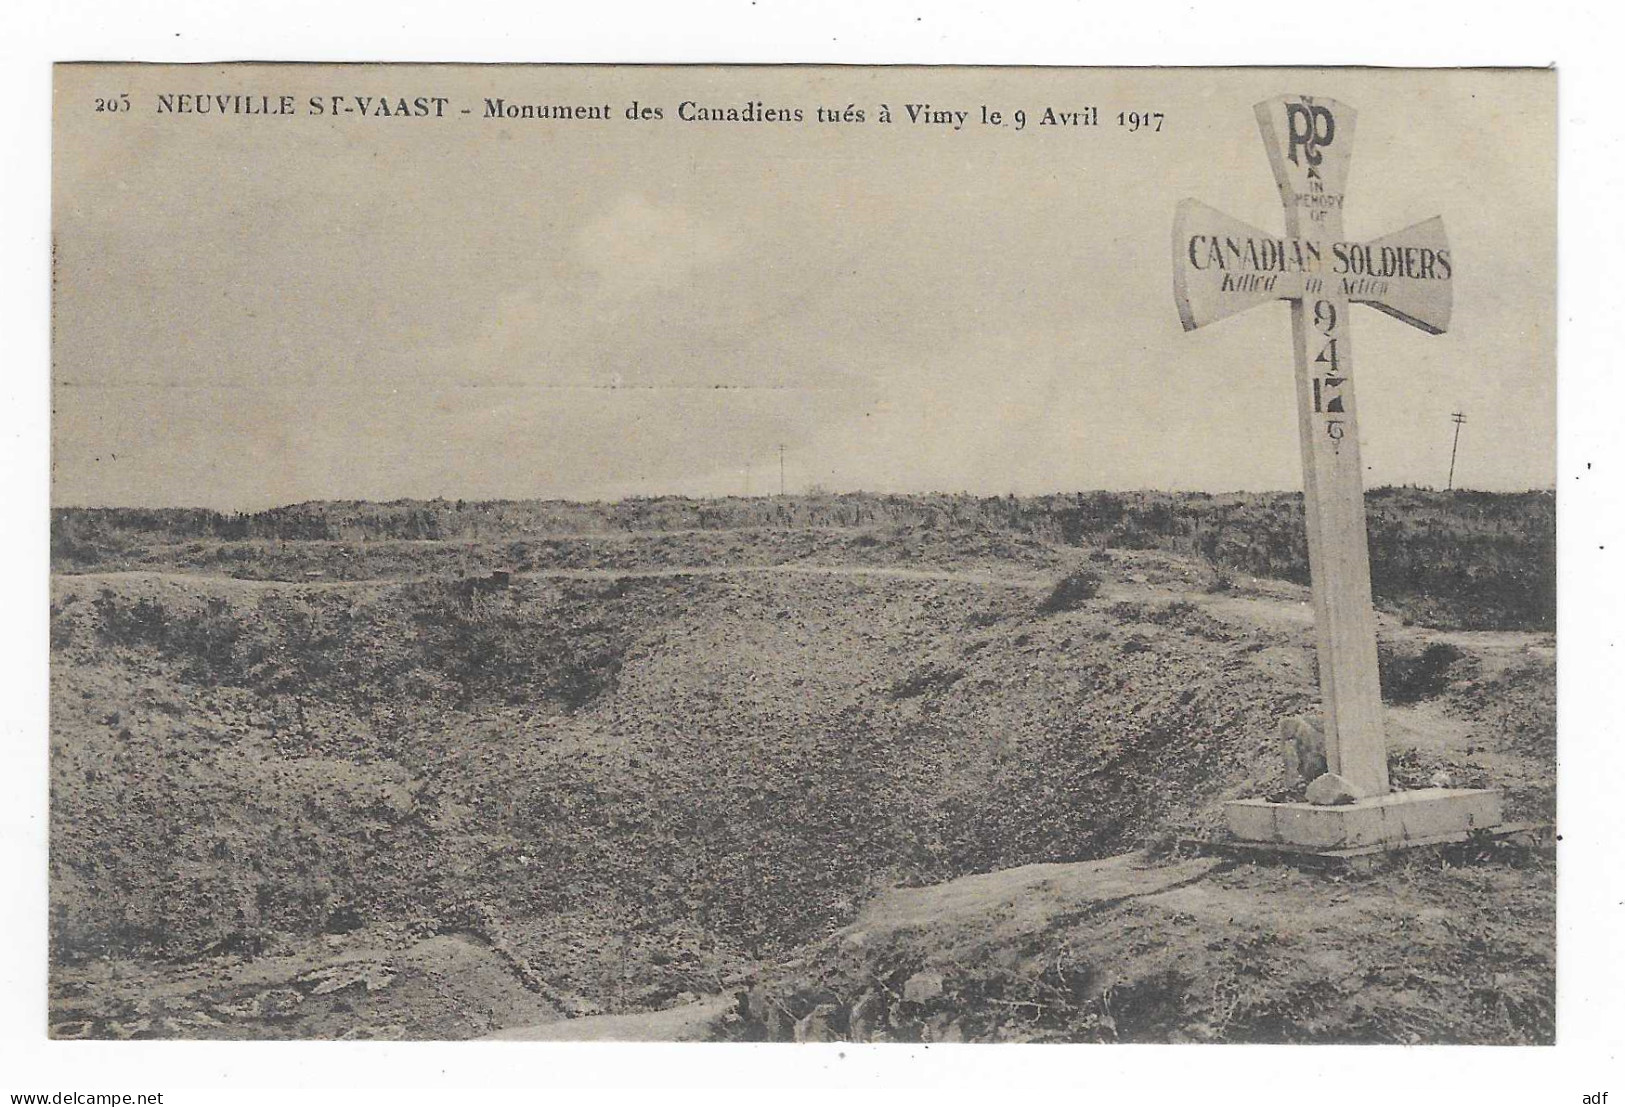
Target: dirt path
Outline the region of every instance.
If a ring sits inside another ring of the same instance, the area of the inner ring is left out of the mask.
[[[660,1042],[704,1041],[716,1036],[716,1022],[736,1005],[733,995],[719,995],[706,998],[693,1003],[657,1011],[614,1015],[590,1016],[506,1029],[488,1036],[485,1040],[522,1041],[591,1041]]]
[[[1496,630],[1477,631],[1449,630],[1419,625],[1405,627],[1397,617],[1378,612],[1378,627],[1384,638],[1412,640],[1421,643],[1446,642],[1474,654],[1493,654],[1511,652],[1530,652],[1549,659],[1555,656],[1555,636],[1544,631]],[[1301,596],[1287,595],[1257,596],[1215,595],[1169,590],[1169,595],[1195,604],[1216,615],[1227,615],[1240,621],[1286,629],[1313,628],[1314,612],[1307,588],[1302,588]]]

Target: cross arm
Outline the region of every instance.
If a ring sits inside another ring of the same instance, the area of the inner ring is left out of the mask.
[[[1453,305],[1452,284],[1452,260],[1442,218],[1435,217],[1358,247],[1358,259],[1352,250],[1346,254],[1349,269],[1360,268],[1360,274],[1346,274],[1343,281],[1348,300],[1369,306],[1431,334],[1442,334],[1448,329]]]
[[[1275,299],[1300,299],[1320,289],[1372,307],[1433,335],[1448,330],[1452,305],[1452,259],[1442,219],[1436,217],[1367,243],[1276,236],[1190,198],[1178,205],[1174,223],[1173,252],[1175,297],[1183,329],[1190,331]]]
[[[1175,297],[1184,330],[1190,331],[1272,300],[1302,295],[1302,274],[1293,277],[1273,268],[1278,254],[1285,250],[1281,239],[1191,198],[1178,204],[1174,226],[1173,247]]]

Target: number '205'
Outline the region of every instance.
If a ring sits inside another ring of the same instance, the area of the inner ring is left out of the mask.
[[[96,112],[131,112],[132,106],[128,93],[122,93],[114,97],[96,97],[94,103]]]

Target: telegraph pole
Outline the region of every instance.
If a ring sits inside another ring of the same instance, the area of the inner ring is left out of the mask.
[[[1453,490],[1453,476],[1459,442],[1460,427],[1466,420],[1464,414],[1459,411],[1452,414],[1452,419],[1455,425],[1449,474],[1447,482],[1447,491]]]
[[[784,446],[781,442],[778,447],[780,475],[780,495],[782,498],[785,494],[785,475]]]

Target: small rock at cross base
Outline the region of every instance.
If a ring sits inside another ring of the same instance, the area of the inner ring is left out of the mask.
[[[1323,728],[1316,720],[1297,717],[1282,718],[1277,728],[1286,764],[1288,786],[1306,785],[1328,771]]]
[[[1363,791],[1341,776],[1333,773],[1325,773],[1311,782],[1306,789],[1306,799],[1311,804],[1323,806],[1352,804],[1365,796]]]

